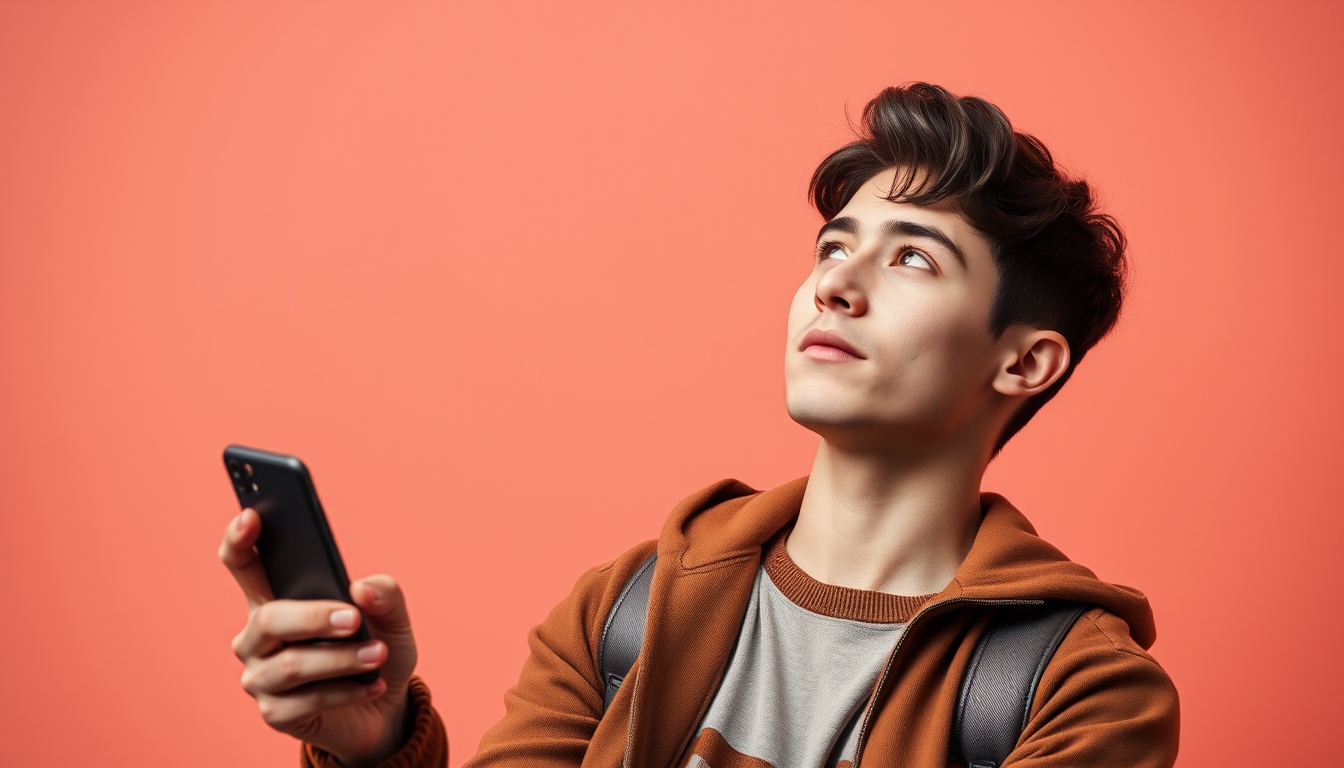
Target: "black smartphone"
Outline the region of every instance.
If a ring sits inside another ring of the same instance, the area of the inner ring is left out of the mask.
[[[296,457],[234,445],[225,448],[223,459],[242,509],[250,507],[259,514],[263,525],[256,547],[275,598],[287,599],[327,599],[351,603],[348,576],[316,492],[311,476],[304,464]],[[362,622],[354,636],[336,641],[325,640],[313,642],[366,642],[372,638]],[[367,685],[378,679],[378,671],[374,670],[347,678]]]

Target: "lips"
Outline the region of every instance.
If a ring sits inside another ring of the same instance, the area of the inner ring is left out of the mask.
[[[805,334],[799,346],[799,350],[816,359],[839,361],[851,359],[867,359],[858,350],[838,333],[830,330],[812,329]]]

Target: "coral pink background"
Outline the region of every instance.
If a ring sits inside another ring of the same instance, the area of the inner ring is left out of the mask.
[[[985,488],[1007,493],[1054,543],[1107,578],[1149,593],[1161,628],[1155,651],[1183,694],[1183,765],[1227,767],[1320,762],[1341,716],[1341,509],[1338,494],[1343,261],[1339,247],[1344,9],[1336,3],[883,3],[5,3],[0,9],[0,547],[6,693],[0,706],[0,747],[5,765],[290,765],[295,744],[265,728],[242,690],[228,641],[244,622],[244,604],[213,552],[235,505],[218,454],[231,441],[295,453],[310,464],[353,573],[395,573],[410,593],[426,676],[449,725],[455,766],[469,756],[525,657],[525,634],[586,569],[655,534],[666,511],[686,493],[727,475],[766,487],[805,473],[815,441],[782,411],[781,363],[786,302],[807,271],[817,219],[804,197],[814,163],[846,139],[845,119],[883,86],[920,78],[990,98],[1097,184],[1130,233],[1137,278],[1124,324],[992,467]]]

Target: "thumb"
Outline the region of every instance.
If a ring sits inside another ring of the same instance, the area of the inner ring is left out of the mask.
[[[403,593],[396,581],[392,577],[380,574],[364,578],[351,584],[351,598],[361,611],[370,630],[376,633],[410,634],[410,620]]]
[[[351,584],[351,598],[360,610],[372,636],[387,645],[389,656],[380,670],[388,684],[387,696],[396,699],[403,699],[406,684],[417,663],[417,651],[402,590],[392,577],[385,575],[374,575]]]

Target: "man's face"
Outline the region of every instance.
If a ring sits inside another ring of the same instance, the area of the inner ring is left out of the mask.
[[[816,266],[794,296],[790,311],[786,364],[787,407],[793,419],[829,440],[873,447],[893,442],[940,440],[991,414],[992,382],[1001,360],[987,323],[997,279],[989,242],[946,203],[926,207],[883,200],[896,172],[887,171],[870,180],[819,234]]]

